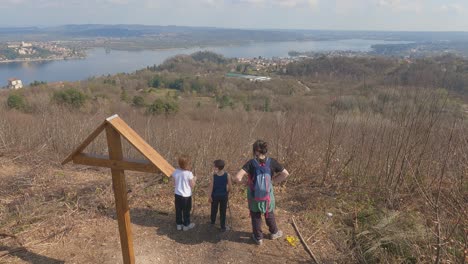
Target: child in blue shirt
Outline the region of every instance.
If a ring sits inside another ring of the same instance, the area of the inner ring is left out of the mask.
[[[214,226],[219,206],[220,216],[220,221],[221,229],[223,232],[229,229],[226,225],[226,212],[228,200],[228,194],[231,189],[231,180],[228,174],[224,169],[226,163],[222,160],[214,160],[214,172],[212,180],[209,189],[209,201],[211,204],[211,224]]]

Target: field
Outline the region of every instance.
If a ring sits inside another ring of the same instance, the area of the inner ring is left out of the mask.
[[[322,58],[290,64],[286,69],[268,69],[258,74],[270,74],[272,81],[259,83],[224,77],[225,73],[236,68],[236,62],[208,53],[172,58],[160,66],[149,67],[133,74],[122,74],[91,79],[59,87],[43,84],[16,92],[0,92],[0,159],[2,187],[0,197],[0,260],[7,263],[119,263],[121,259],[110,174],[108,170],[74,165],[59,166],[61,160],[109,115],[118,114],[174,166],[177,156],[186,152],[193,158],[193,171],[200,178],[195,193],[194,221],[200,225],[192,233],[175,232],[172,186],[162,175],[127,173],[137,261],[145,263],[161,262],[176,263],[241,263],[257,261],[261,263],[308,263],[310,258],[299,243],[294,247],[285,240],[267,241],[263,247],[256,247],[249,239],[250,225],[243,186],[237,186],[230,197],[232,231],[222,234],[207,225],[209,215],[206,190],[211,174],[212,160],[226,159],[228,173],[235,174],[251,156],[251,143],[260,138],[270,142],[269,154],[279,160],[292,174],[286,181],[275,188],[278,202],[277,212],[280,226],[288,236],[298,237],[291,226],[291,218],[295,218],[309,246],[322,263],[462,263],[467,260],[468,226],[468,139],[467,106],[468,62],[458,58],[448,57],[410,62],[380,58]],[[100,137],[86,151],[106,155],[105,137]],[[133,158],[141,158],[128,144],[124,144],[125,156]]]

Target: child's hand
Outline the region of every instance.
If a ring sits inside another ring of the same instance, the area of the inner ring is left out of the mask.
[[[209,197],[208,202],[211,203],[212,203],[212,197]]]

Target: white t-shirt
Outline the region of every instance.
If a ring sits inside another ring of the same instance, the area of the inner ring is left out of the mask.
[[[188,197],[192,196],[192,190],[190,186],[190,182],[194,177],[192,172],[186,170],[176,169],[174,173],[172,175],[174,179],[175,193],[175,194],[179,195],[183,197]]]

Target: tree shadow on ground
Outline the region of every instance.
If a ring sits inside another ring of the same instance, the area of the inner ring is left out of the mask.
[[[66,262],[61,260],[51,258],[49,257],[40,255],[30,251],[24,248],[13,248],[4,246],[0,246],[0,251],[5,251],[10,253],[7,255],[13,256],[19,258],[24,261],[33,264],[62,264]]]
[[[213,226],[210,224],[207,216],[197,216],[192,219],[192,222],[196,223],[196,227],[194,229],[187,231],[180,231],[176,230],[175,219],[175,215],[172,213],[161,212],[154,209],[144,208],[133,208],[130,213],[132,223],[143,226],[151,227],[155,227],[158,235],[165,236],[179,243],[193,245],[206,242],[215,244],[225,240],[238,243],[247,244],[254,244],[250,237],[252,233],[235,230],[235,229],[224,232],[220,230],[219,225]]]

